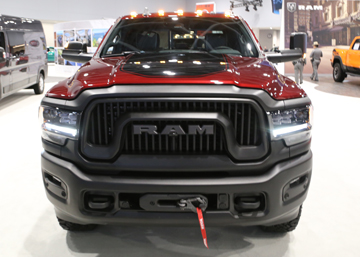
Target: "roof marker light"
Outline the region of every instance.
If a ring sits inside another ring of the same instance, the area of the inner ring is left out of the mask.
[[[183,16],[183,12],[184,14],[183,10],[179,9],[178,11],[177,9],[177,15],[179,16]]]
[[[198,16],[202,16],[203,12],[202,10],[197,10],[196,13]]]
[[[165,13],[164,10],[159,10],[158,13],[159,16],[164,16]]]
[[[130,14],[132,18],[134,18],[138,15],[137,14],[136,12],[131,12],[131,14]]]
[[[231,17],[231,11],[225,11],[225,17]]]

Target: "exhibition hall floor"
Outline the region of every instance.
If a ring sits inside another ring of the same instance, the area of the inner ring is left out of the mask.
[[[320,77],[320,82],[314,83],[307,79],[302,85],[312,100],[315,110],[315,121],[312,146],[314,157],[313,174],[308,197],[303,206],[303,212],[298,228],[293,232],[286,234],[266,234],[256,227],[206,227],[210,249],[206,249],[203,244],[199,227],[167,227],[145,226],[132,227],[120,226],[101,226],[91,232],[81,232],[75,233],[62,230],[58,225],[53,208],[45,195],[40,168],[40,156],[41,148],[40,131],[37,118],[39,105],[43,96],[34,95],[33,90],[24,90],[0,101],[0,168],[1,172],[0,255],[4,257],[21,256],[51,257],[82,256],[100,257],[121,256],[215,256],[228,257],[241,256],[268,257],[341,256],[352,257],[359,256],[360,246],[359,242],[360,234],[360,191],[359,187],[360,175],[360,121],[358,112],[360,108],[360,78],[349,78],[343,83],[334,83],[331,77]],[[50,76],[46,82],[46,90],[62,78],[53,71],[55,67],[50,66]]]

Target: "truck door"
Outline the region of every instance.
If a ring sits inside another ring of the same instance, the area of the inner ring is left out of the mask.
[[[5,89],[9,87],[10,83],[10,75],[9,60],[8,56],[9,54],[8,50],[6,46],[5,33],[0,31],[0,98],[1,100],[4,96]]]
[[[347,69],[351,72],[360,74],[360,39],[357,39],[352,46],[347,52]]]

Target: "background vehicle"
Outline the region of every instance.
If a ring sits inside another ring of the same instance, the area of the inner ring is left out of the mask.
[[[54,47],[48,47],[47,50],[47,58],[48,62],[54,62],[55,60],[55,52]]]
[[[331,64],[333,68],[333,79],[337,82],[342,82],[348,75],[355,76],[360,76],[360,36],[355,37],[350,46],[349,49],[334,49],[331,61]]]
[[[2,15],[0,18],[0,99],[1,99],[14,93],[21,89],[27,88],[34,89],[35,94],[41,94],[44,90],[44,80],[47,75],[47,68],[46,45],[43,29],[41,22],[37,20]]]
[[[65,229],[72,230],[93,229],[95,224],[139,224],[143,223],[164,224],[199,225],[196,216],[182,203],[193,200],[205,211],[204,216],[207,225],[237,225],[241,226],[260,225],[269,231],[286,232],[295,229],[299,220],[302,205],[307,194],[312,172],[310,101],[305,92],[293,81],[279,74],[271,62],[290,61],[301,57],[305,49],[305,39],[292,41],[304,43],[302,48],[265,56],[248,25],[241,18],[214,14],[172,13],[124,16],[110,29],[94,55],[86,54],[86,44],[71,41],[62,56],[70,61],[85,62],[72,77],[55,85],[42,100],[39,116],[42,124],[42,173],[47,196],[54,206],[60,225]]]

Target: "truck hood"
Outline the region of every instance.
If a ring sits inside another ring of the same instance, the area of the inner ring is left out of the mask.
[[[72,77],[60,82],[48,91],[46,96],[56,98],[69,99],[74,99],[84,90],[92,88],[99,88],[108,87],[116,85],[157,85],[161,84],[172,85],[180,84],[185,85],[212,85],[216,84],[221,85],[233,85],[239,87],[261,89],[267,91],[275,100],[280,100],[303,97],[306,96],[305,92],[293,81],[286,77],[279,74],[275,67],[265,59],[261,58],[253,58],[229,55],[200,52],[187,53],[158,53],[132,54],[127,56],[100,58],[94,58],[80,67],[76,73]]]

